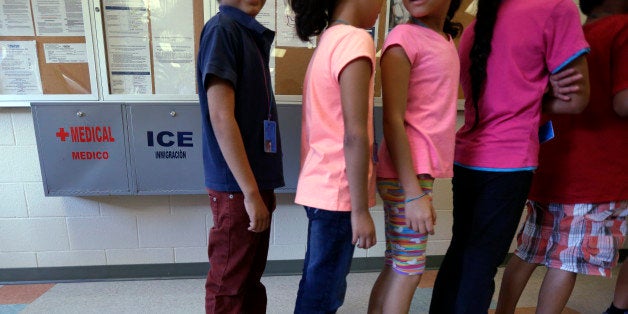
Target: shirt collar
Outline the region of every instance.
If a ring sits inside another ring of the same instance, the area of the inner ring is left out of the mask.
[[[219,8],[220,13],[225,14],[229,16],[248,29],[253,31],[262,35],[267,31],[270,31],[256,20],[256,19],[245,13],[239,9],[231,6],[224,5],[220,5]]]

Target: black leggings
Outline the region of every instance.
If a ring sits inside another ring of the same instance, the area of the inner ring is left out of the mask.
[[[453,213],[454,218],[452,239],[436,279],[429,313],[439,314],[450,313],[487,313],[495,288],[494,278],[498,267],[504,260],[516,231],[528,194],[532,178],[532,171],[498,172],[480,171],[454,166],[453,189],[454,206]]]

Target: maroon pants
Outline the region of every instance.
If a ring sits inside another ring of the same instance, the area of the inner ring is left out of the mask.
[[[205,286],[206,293],[205,302],[206,313],[266,313],[266,290],[260,279],[265,269],[268,251],[270,232],[270,228],[261,233],[255,233],[247,230],[249,226],[249,218],[245,210],[243,194],[232,192],[220,192],[209,190],[209,194],[214,223],[209,233],[208,252],[210,267]],[[276,206],[274,190],[260,192],[262,197],[271,214]]]

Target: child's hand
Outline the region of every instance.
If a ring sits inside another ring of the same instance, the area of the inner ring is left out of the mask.
[[[269,212],[265,205],[261,196],[258,191],[258,193],[254,193],[249,196],[245,197],[244,202],[245,208],[247,213],[249,217],[250,222],[248,230],[254,232],[262,232],[266,230],[270,225],[270,221],[271,221]]]
[[[580,90],[580,86],[576,83],[580,80],[583,79],[583,75],[572,68],[569,68],[562,71],[552,75],[550,77],[548,85],[548,90],[552,95],[554,97],[559,99],[563,101],[570,101],[571,99],[568,94],[576,92]]]
[[[432,204],[432,198],[427,194],[426,196],[405,204],[405,209],[406,223],[409,228],[420,233],[428,233],[432,235],[434,234],[434,226],[436,223],[436,214]]]
[[[364,249],[368,249],[376,244],[376,236],[374,224],[371,216],[367,208],[365,211],[352,210],[351,215],[352,239],[352,244],[356,245],[360,248]]]

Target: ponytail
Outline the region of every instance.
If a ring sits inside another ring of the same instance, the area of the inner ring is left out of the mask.
[[[451,0],[449,8],[446,16],[444,25],[443,30],[444,33],[449,34],[453,38],[455,38],[462,32],[463,28],[462,24],[457,22],[453,22],[452,20],[454,16],[459,8],[461,4],[461,0]]]
[[[470,59],[471,63],[469,71],[471,79],[471,97],[475,111],[475,117],[474,128],[479,123],[479,107],[478,103],[484,87],[487,75],[487,62],[492,50],[491,45],[494,32],[494,28],[497,18],[497,12],[503,0],[479,0],[474,31],[475,35],[472,47],[470,53]]]
[[[311,36],[320,35],[331,22],[331,17],[336,6],[337,0],[290,0],[290,5],[295,14],[296,31],[299,38],[303,41],[308,41]]]

